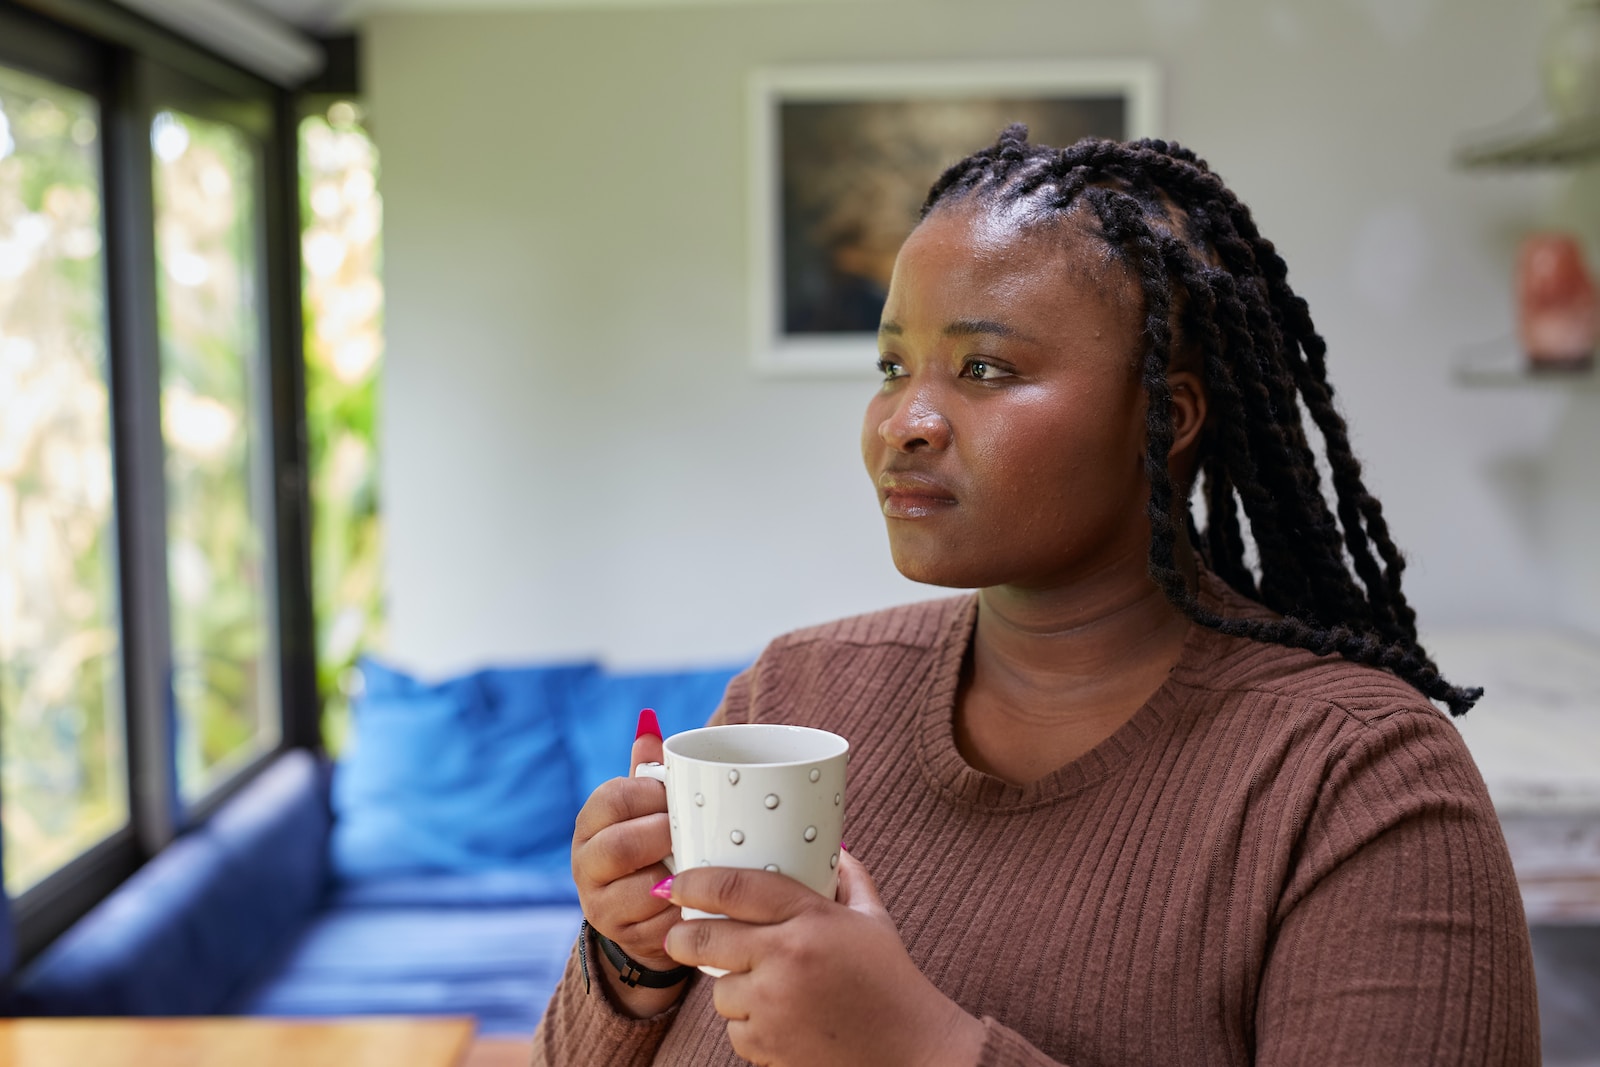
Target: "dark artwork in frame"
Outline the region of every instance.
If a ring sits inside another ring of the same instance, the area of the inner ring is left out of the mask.
[[[752,353],[757,370],[776,375],[845,375],[857,378],[875,375],[876,332],[898,249],[913,228],[929,187],[950,164],[991,143],[1011,123],[1024,123],[1033,142],[1065,147],[1087,136],[1128,139],[1155,135],[1159,78],[1155,65],[1143,60],[1074,60],[1070,61],[778,68],[751,72],[750,292]]]
[[[1033,142],[1065,147],[1087,136],[1121,139],[1127,136],[1127,100],[1110,94],[1062,97],[877,100],[852,102],[786,101],[779,106],[783,327],[785,335],[854,333],[876,331],[897,251],[913,227],[929,186],[946,167],[993,140],[1011,122],[1025,123]]]

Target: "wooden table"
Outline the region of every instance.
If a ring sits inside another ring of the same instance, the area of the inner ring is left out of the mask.
[[[472,1040],[475,1024],[468,1018],[369,1018],[317,1021],[248,1017],[207,1017],[199,1018],[35,1019],[0,1020],[0,1067],[206,1067],[459,1067]]]
[[[529,1067],[533,1059],[533,1042],[531,1037],[501,1037],[480,1037],[473,1042],[461,1067]]]

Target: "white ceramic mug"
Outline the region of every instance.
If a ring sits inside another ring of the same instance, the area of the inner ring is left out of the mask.
[[[666,864],[674,872],[701,865],[761,869],[786,874],[831,900],[836,896],[849,743],[839,735],[813,728],[774,724],[735,724],[684,731],[664,740],[665,764],[642,763],[634,774],[654,778],[666,785],[673,851]],[[723,917],[685,907],[685,919]],[[716,968],[702,968],[707,973],[721,976]]]

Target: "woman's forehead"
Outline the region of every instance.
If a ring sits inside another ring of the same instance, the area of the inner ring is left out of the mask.
[[[1077,211],[1055,213],[1053,217],[1003,202],[988,203],[977,199],[941,206],[920,223],[908,239],[901,255],[916,257],[918,270],[932,269],[947,275],[960,275],[970,283],[990,280],[1005,287],[1021,284],[1035,299],[1045,296],[1090,298],[1128,311],[1141,305],[1139,286],[1119,250],[1107,242]]]

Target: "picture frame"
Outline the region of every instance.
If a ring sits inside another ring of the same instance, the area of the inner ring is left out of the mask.
[[[767,68],[754,71],[749,78],[750,340],[755,369],[766,376],[870,378],[876,374],[876,326],[895,253],[914,225],[923,198],[945,167],[989,143],[1011,122],[1025,121],[1035,142],[1060,145],[1090,134],[1126,139],[1157,135],[1159,78],[1155,63],[1139,60],[1074,60],[1049,62]]]

